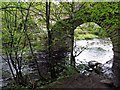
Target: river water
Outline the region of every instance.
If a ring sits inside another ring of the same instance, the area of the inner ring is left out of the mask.
[[[110,61],[110,59],[111,61],[113,57],[113,53],[112,48],[113,48],[112,43],[109,38],[105,39],[98,39],[86,40],[82,40],[76,41],[76,46],[75,50],[78,51],[75,53],[79,53],[79,49],[81,51],[82,46],[83,47],[87,48],[83,51],[82,51],[83,52],[74,59],[76,59],[76,63],[80,64],[82,60],[83,64],[84,63],[91,61],[96,61],[100,63],[105,64],[105,65],[104,69],[108,72],[105,73],[107,74],[111,73],[111,70],[109,70],[108,71],[107,68],[111,68],[112,66],[112,62],[106,64],[106,62]],[[5,79],[9,77],[10,77],[10,73],[6,71],[10,71],[8,66],[7,63],[0,58],[0,63],[2,63],[2,69],[4,73],[2,73]],[[4,78],[0,77],[0,88],[2,85],[3,79]],[[24,67],[24,72],[26,72],[29,68],[30,67],[26,67],[25,69]],[[3,83],[3,85],[6,85],[6,83]],[[7,72],[4,72],[5,71]]]
[[[112,47],[113,49],[112,43],[108,37],[107,39],[102,40],[104,39],[99,39],[85,40],[81,40],[76,42],[77,48],[82,47],[86,47],[86,48],[80,55],[76,57],[76,62],[79,63],[81,62],[79,61],[87,62],[92,61],[96,61],[100,63],[105,64],[105,63],[113,58],[113,52]]]
[[[74,50],[79,51],[76,53],[78,53],[81,51],[81,47],[85,47],[86,49],[83,50],[80,55],[79,55],[75,58],[76,60],[77,65],[79,65],[81,62],[86,64],[91,61],[95,61],[102,64],[102,68],[105,76],[109,78],[112,78],[113,77],[113,73],[111,69],[113,60],[113,52],[112,48],[113,48],[111,40],[108,38],[104,39],[98,39],[86,40],[82,40],[76,41],[76,49]]]

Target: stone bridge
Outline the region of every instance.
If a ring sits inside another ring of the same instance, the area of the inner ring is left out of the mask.
[[[66,36],[70,36],[72,32],[75,28],[84,23],[89,22],[93,22],[97,24],[102,27],[102,28],[106,30],[110,37],[113,45],[114,58],[113,59],[113,64],[112,68],[114,73],[114,80],[113,80],[115,85],[120,87],[120,29],[119,24],[120,24],[118,20],[119,14],[118,12],[115,12],[120,9],[116,8],[118,9],[113,9],[113,12],[106,11],[103,15],[102,13],[104,12],[100,10],[105,8],[104,7],[103,8],[101,3],[101,6],[102,7],[97,7],[90,9],[92,10],[86,10],[88,9],[81,10],[75,13],[74,12],[74,17],[70,18],[69,16],[69,18],[58,21],[57,21],[52,30],[52,37],[55,37],[60,39],[62,39],[58,41],[53,38],[52,39],[56,40],[53,42],[58,43],[60,42],[61,44],[66,42]],[[97,8],[99,12],[94,12]],[[117,3],[112,3],[115,4],[119,4]],[[71,42],[67,42],[67,44],[69,43]],[[114,12],[116,13],[113,13]]]

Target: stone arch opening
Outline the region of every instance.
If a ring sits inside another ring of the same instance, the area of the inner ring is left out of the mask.
[[[74,37],[75,41],[75,46],[73,47],[77,48],[75,50],[75,54],[76,52],[79,48],[86,48],[86,49],[82,51],[82,52],[79,56],[75,57],[76,63],[79,63],[80,65],[80,62],[85,63],[92,62],[96,62],[101,63],[103,67],[101,67],[105,70],[103,70],[105,75],[106,76],[110,78],[112,78],[112,74],[113,74],[111,70],[112,66],[113,58],[113,52],[112,48],[113,48],[112,42],[109,36],[105,30],[97,24],[93,22],[86,22],[88,23],[84,23],[80,25],[78,25],[74,31],[75,35]]]

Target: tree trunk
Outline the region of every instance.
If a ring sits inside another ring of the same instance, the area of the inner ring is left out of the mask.
[[[49,62],[50,68],[51,77],[53,80],[56,76],[54,66],[54,62],[52,60],[52,56],[51,52],[52,54],[51,45],[52,42],[51,37],[50,24],[49,22],[50,18],[50,4],[51,4],[48,0],[46,3],[46,26],[48,34],[48,51],[49,57],[48,57],[50,64]]]
[[[71,64],[75,69],[75,63],[74,50],[74,29],[72,29],[71,32]],[[72,9],[71,11],[72,13],[72,18],[71,19],[75,18],[74,17],[74,3],[73,1],[71,5]],[[73,28],[74,26],[74,22],[73,22],[71,27]]]

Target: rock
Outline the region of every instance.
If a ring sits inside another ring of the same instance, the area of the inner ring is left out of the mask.
[[[90,61],[88,62],[89,70],[90,72],[94,72],[93,71],[98,74],[101,74],[102,72],[102,67],[101,66],[102,64],[96,61]]]
[[[108,79],[103,79],[105,80],[101,80],[100,82],[105,84],[112,85],[113,83],[113,81]]]
[[[90,61],[89,60],[88,65],[90,68],[94,68],[96,66],[100,65],[101,63],[96,62],[98,61]]]

